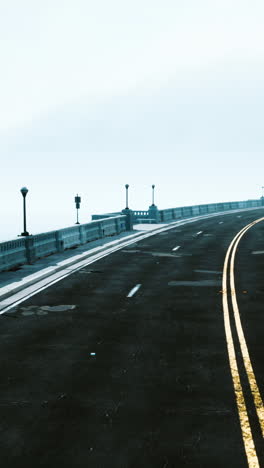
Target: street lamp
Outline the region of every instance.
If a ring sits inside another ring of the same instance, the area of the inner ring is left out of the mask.
[[[154,206],[154,193],[155,185],[152,185],[152,206]]]
[[[28,189],[25,187],[24,187],[20,190],[23,197],[23,209],[24,227],[24,231],[22,234],[21,232],[21,236],[29,236],[29,234],[26,230],[26,196],[28,192]]]
[[[77,222],[74,224],[80,224],[79,222],[78,215],[78,211],[80,207],[81,197],[78,196],[78,193],[76,197],[75,196],[75,201],[77,213]]]
[[[128,209],[128,191],[129,185],[127,184],[125,185],[126,191],[126,209]]]

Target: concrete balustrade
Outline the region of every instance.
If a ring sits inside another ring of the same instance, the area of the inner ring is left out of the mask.
[[[160,221],[160,218],[159,211],[156,206],[157,205],[151,205],[148,210],[132,210],[126,209],[121,211],[123,212],[122,213],[130,216],[132,224],[141,223],[150,223],[148,222],[156,223]],[[104,219],[104,218],[116,216],[121,213],[121,212],[119,213],[106,213],[101,215],[97,214],[92,215],[92,220]]]
[[[133,210],[133,216],[138,217],[148,217],[149,215],[148,210]]]
[[[188,217],[203,215],[208,213],[219,212],[238,209],[251,208],[263,206],[262,198],[256,200],[252,200],[233,202],[218,203],[199,205],[171,209],[159,210],[159,213],[161,222],[171,221]]]
[[[239,209],[253,208],[263,206],[264,200],[263,198],[256,200],[251,200],[234,202],[216,203],[181,207],[159,210],[156,205],[151,205],[148,210],[135,210],[125,209],[118,213],[108,213],[100,215],[92,215],[92,222],[78,225],[55,231],[40,234],[0,243],[0,271],[11,269],[26,263],[32,263],[37,259],[58,252],[101,238],[118,234],[124,231],[133,229],[133,225],[140,222],[151,223],[168,222],[201,215]]]
[[[209,204],[208,207],[208,213],[212,213],[216,211],[217,211],[217,209],[216,204]]]
[[[188,206],[190,207],[183,207],[182,211],[183,210],[183,211],[182,214],[183,212],[183,217],[191,217],[193,213],[192,212],[192,206]]]
[[[130,215],[132,220],[132,224],[141,223],[147,223],[151,222],[153,223],[166,222],[183,218],[201,215],[230,210],[248,208],[258,207],[263,205],[263,199],[258,199],[256,200],[252,200],[233,202],[216,203],[182,207],[160,210],[159,211],[156,205],[151,205],[148,210],[129,210]],[[109,213],[101,215],[93,215],[91,219],[99,219],[116,215],[116,213]],[[125,214],[125,209],[121,212]]]
[[[13,240],[6,242],[0,243],[0,266],[1,270],[7,270],[19,264],[23,264],[27,262],[26,249],[25,238],[21,239]]]
[[[63,245],[64,249],[71,248],[77,246],[81,244],[81,239],[79,226],[75,226],[77,227],[71,227],[63,229],[61,233],[63,241]]]
[[[87,224],[81,225],[79,226],[80,232],[80,239],[82,244],[84,244],[87,242],[103,237],[102,234],[101,223],[94,223],[94,226],[91,226],[89,222],[88,226]]]
[[[120,216],[121,212],[114,212],[112,213],[96,214],[92,215],[92,220],[98,220],[107,218],[111,217]]]
[[[43,233],[5,242],[0,243],[0,271],[8,270],[27,263],[32,263],[39,258],[66,250],[85,243],[105,237],[118,234],[126,230],[126,215],[119,215],[114,217],[93,221],[89,223],[66,228],[60,230]]]
[[[53,253],[57,252],[57,244],[56,231],[52,231],[50,232],[41,234],[30,237],[30,240],[32,240],[32,244],[30,247],[29,243],[29,239],[26,239],[26,244],[28,248],[32,251],[32,256],[36,258],[40,258]]]

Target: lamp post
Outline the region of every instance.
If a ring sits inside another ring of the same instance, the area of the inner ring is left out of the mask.
[[[154,206],[154,193],[155,185],[152,185],[152,206]]]
[[[128,191],[129,185],[127,184],[125,185],[126,191],[126,209],[128,209]]]
[[[81,197],[78,196],[78,193],[76,197],[75,196],[75,201],[77,213],[77,222],[74,224],[80,224],[79,222],[78,215],[78,211],[80,207]]]
[[[22,235],[20,236],[29,236],[29,234],[26,230],[26,196],[28,192],[28,189],[25,187],[24,187],[20,190],[23,197],[23,214],[24,228],[24,232],[20,234]]]

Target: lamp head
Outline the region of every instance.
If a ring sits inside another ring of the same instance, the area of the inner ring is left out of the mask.
[[[29,190],[25,187],[22,187],[20,191],[21,191],[23,197],[25,197],[27,195],[28,191]]]

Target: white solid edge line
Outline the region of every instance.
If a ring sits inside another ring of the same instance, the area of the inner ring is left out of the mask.
[[[133,296],[138,290],[141,286],[141,284],[138,284],[133,288],[132,289],[127,296],[129,298]]]

